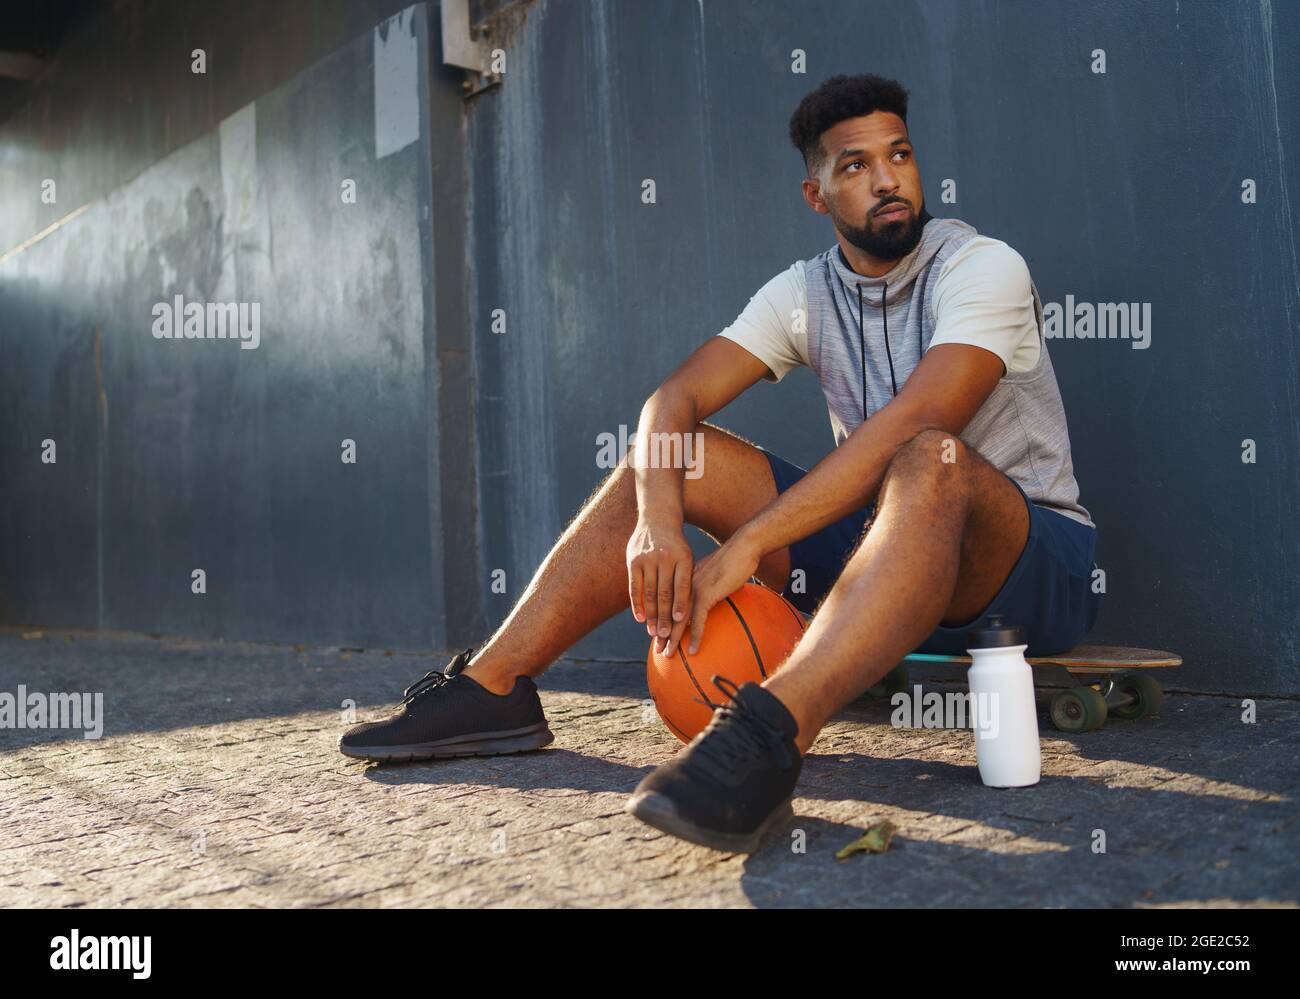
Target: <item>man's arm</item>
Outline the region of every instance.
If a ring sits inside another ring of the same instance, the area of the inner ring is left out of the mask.
[[[772,376],[769,368],[749,351],[726,338],[715,336],[706,341],[659,387],[643,406],[638,424],[634,454],[638,521],[627,548],[630,602],[637,621],[645,621],[648,633],[661,639],[655,645],[664,646],[675,621],[684,623],[689,609],[693,563],[693,554],[683,532],[683,468],[649,467],[648,450],[654,434],[692,434],[699,422],[721,409],[760,379]]]
[[[800,539],[871,501],[876,495],[889,460],[900,445],[922,430],[939,429],[958,436],[974,416],[1006,371],[1027,371],[1037,362],[1040,346],[1030,273],[1022,256],[1002,241],[976,236],[949,258],[936,281],[934,307],[937,323],[931,345],[897,397],[877,412],[791,490],[746,526],[746,539],[766,553]]]
[[[958,437],[986,400],[1004,373],[1003,362],[992,352],[966,344],[941,344],[927,352],[896,398],[874,414],[796,484],[741,528],[742,541],[758,550],[759,557],[800,540],[871,502],[879,490],[886,468],[898,448],[923,430],[939,429]]]
[[[995,353],[969,344],[945,343],[929,349],[896,398],[876,412],[798,482],[752,518],[727,541],[695,575],[691,629],[690,652],[696,651],[708,609],[751,576],[761,557],[801,539],[866,505],[876,496],[889,463],[900,446],[925,429],[940,429],[958,436],[992,392],[1005,371],[1003,361]]]

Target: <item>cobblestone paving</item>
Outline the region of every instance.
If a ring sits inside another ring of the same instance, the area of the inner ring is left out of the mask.
[[[647,706],[643,668],[634,663],[559,662],[539,684],[556,742],[541,752],[508,757],[380,766],[345,759],[336,750],[345,698],[355,700],[357,720],[376,717],[416,678],[446,658],[46,630],[33,637],[0,629],[0,691],[102,691],[106,716],[102,739],[65,731],[0,728],[0,906],[176,906],[1053,906],[1296,905],[1299,896],[1300,701],[1260,699],[1256,724],[1243,724],[1241,699],[1167,693],[1163,715],[1068,738],[1053,730],[1040,700],[1044,779],[1034,788],[998,791],[979,783],[970,731],[894,728],[885,701],[856,701],[824,733],[805,763],[791,828],[753,857],[720,854],[655,833],[621,811],[639,777],[675,753],[678,745]],[[835,851],[884,818],[899,828],[889,852],[836,861]],[[1105,853],[1094,852],[1098,829],[1105,833]]]

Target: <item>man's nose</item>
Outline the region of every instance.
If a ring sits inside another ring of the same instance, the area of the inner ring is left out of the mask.
[[[899,188],[899,181],[893,171],[882,167],[873,178],[873,190],[877,197],[895,194]]]

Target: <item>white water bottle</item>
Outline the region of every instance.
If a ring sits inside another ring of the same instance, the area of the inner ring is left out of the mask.
[[[1001,615],[990,615],[985,626],[968,632],[968,651],[973,661],[968,673],[978,768],[983,784],[994,787],[1019,787],[1037,784],[1041,775],[1041,756],[1032,671],[1023,654],[1027,647],[1023,629],[1008,626]]]

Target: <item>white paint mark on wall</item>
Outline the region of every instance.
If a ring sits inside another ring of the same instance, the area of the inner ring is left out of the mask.
[[[418,48],[414,30],[414,7],[409,7],[376,27],[374,33],[374,119],[376,159],[381,159],[404,148],[417,140],[420,134],[420,122],[418,92]]]
[[[232,114],[219,124],[220,169],[224,199],[223,220],[223,246],[220,279],[214,293],[218,301],[234,301],[243,297],[238,284],[235,254],[262,251],[269,245],[269,218],[263,207],[257,159],[256,103],[250,103]]]
[[[223,120],[219,127],[220,166],[225,205],[225,226],[227,230],[243,230],[248,228],[253,220],[256,203],[257,174],[256,153],[256,104],[250,103]]]

